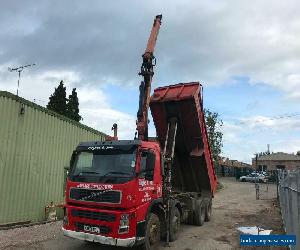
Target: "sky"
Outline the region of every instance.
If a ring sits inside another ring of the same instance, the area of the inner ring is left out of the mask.
[[[153,80],[153,88],[182,82],[200,81],[204,88],[204,107],[218,113],[224,124],[221,129],[224,135],[222,155],[229,158],[246,162],[250,162],[254,154],[266,150],[269,143],[271,151],[293,153],[300,150],[300,12],[300,2],[295,0],[279,1],[275,0],[255,1],[241,1],[237,0],[219,1],[188,0],[144,1],[101,1],[97,0],[83,1],[26,1],[21,4],[16,0],[5,0],[0,2],[0,90],[16,93],[17,85],[17,73],[8,71],[8,67],[15,67],[32,63],[37,65],[22,71],[19,95],[44,107],[60,80],[64,81],[67,88],[67,94],[71,94],[72,88],[77,88],[80,104],[82,123],[111,135],[111,127],[113,123],[118,122],[120,139],[132,139],[135,132],[135,122],[138,103],[138,87],[142,79],[138,74],[143,54],[154,18],[158,14],[162,14],[163,18],[155,52],[157,63]],[[150,123],[150,134],[155,135],[154,123]]]

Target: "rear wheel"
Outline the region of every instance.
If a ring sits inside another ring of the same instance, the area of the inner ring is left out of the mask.
[[[159,248],[160,240],[160,223],[159,218],[156,214],[152,213],[150,213],[147,221],[146,228],[145,241],[141,248],[143,250],[155,250]]]
[[[212,200],[211,200],[206,204],[205,209],[205,221],[207,222],[211,220],[212,208]]]
[[[170,219],[170,240],[171,242],[176,240],[178,237],[180,226],[180,213],[177,207],[175,207],[171,210]]]
[[[194,214],[194,224],[198,226],[202,226],[204,224],[205,218],[205,208],[204,204],[201,200],[197,200],[196,202],[196,206]]]
[[[188,216],[186,220],[186,223],[190,225],[194,225],[194,212],[192,209],[188,214]]]

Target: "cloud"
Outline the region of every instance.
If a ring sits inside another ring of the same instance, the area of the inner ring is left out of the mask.
[[[287,139],[282,139],[278,141],[277,142],[275,145],[273,145],[272,151],[276,152],[280,152],[295,153],[299,151],[300,151],[300,139],[298,138],[291,138]]]
[[[114,83],[131,85],[139,81],[137,73],[149,33],[154,15],[161,12],[164,14],[162,27],[158,39],[156,54],[158,61],[155,77],[155,82],[167,83],[182,81],[200,80],[208,85],[225,83],[237,76],[248,76],[252,84],[266,84],[282,90],[292,97],[299,94],[300,78],[298,71],[300,62],[297,56],[300,52],[300,17],[297,10],[300,6],[299,1],[290,1],[288,5],[280,1],[188,1],[184,3],[178,0],[163,2],[157,0],[150,3],[130,2],[130,9],[127,2],[121,1],[106,2],[92,1],[87,4],[80,1],[45,1],[41,2],[29,1],[22,7],[17,1],[3,2],[0,12],[2,32],[0,34],[1,50],[1,64],[12,60],[16,65],[35,61],[38,65],[37,75],[46,70],[58,70],[75,71],[82,75],[83,83],[87,81],[93,84],[101,84]]]
[[[224,123],[223,121],[223,125],[221,129],[221,130],[223,134],[223,141],[226,143],[240,143],[241,141],[241,140],[238,135],[239,134],[243,132],[243,128],[240,126],[225,121]]]
[[[280,151],[290,153],[300,151],[300,139],[299,135],[300,125],[300,113],[293,113],[291,114],[284,114],[280,116],[273,117],[259,116],[254,116],[239,118],[234,121],[226,121],[222,128],[224,143],[223,155],[238,160],[250,163],[252,158],[255,153],[266,151],[267,147],[267,143],[271,145],[271,151],[276,152]]]
[[[116,123],[118,124],[118,139],[133,139],[135,131],[135,117],[130,114],[116,110],[111,107],[107,97],[104,91],[90,86],[91,87],[82,87],[78,89],[78,95],[80,103],[80,111],[83,118],[83,123],[107,134],[112,135],[111,129],[113,124]]]
[[[45,106],[51,93],[61,79],[65,80],[68,90],[77,86],[84,123],[110,134],[112,122],[119,122],[121,138],[132,138],[135,126],[135,116],[131,113],[123,112],[112,106],[112,102],[104,87],[112,84],[136,89],[141,78],[137,75],[154,16],[160,13],[164,15],[155,53],[157,60],[154,78],[154,86],[199,80],[206,86],[234,84],[244,77],[251,85],[265,85],[277,89],[285,95],[282,103],[287,100],[299,104],[300,90],[299,58],[300,50],[300,30],[299,1],[293,0],[286,2],[277,0],[259,1],[240,1],[236,0],[222,1],[183,1],[176,0],[143,2],[135,0],[130,2],[118,0],[105,2],[94,0],[88,2],[76,1],[28,1],[21,5],[18,0],[0,2],[0,89],[16,93],[17,74],[8,72],[6,68],[31,63],[38,65],[22,72],[20,92],[21,96]],[[266,116],[260,116],[258,110],[256,115],[245,117],[237,115],[238,121],[224,120],[224,151],[234,158],[246,159],[253,152],[263,149],[268,142],[284,136],[288,139],[287,131],[299,131],[299,119],[279,119],[271,120]],[[264,99],[250,105],[255,112],[255,105],[264,105]],[[248,96],[250,103],[253,96]]]
[[[254,116],[247,118],[240,118],[240,122],[236,124],[244,125],[243,126],[244,128],[255,129],[260,129],[269,130],[271,129],[277,132],[279,132],[283,130],[295,131],[300,130],[300,113],[292,113],[290,114],[284,114],[279,116],[273,117],[258,116]]]
[[[125,113],[109,108],[93,108],[91,109],[81,109],[82,114],[84,117],[83,123],[93,127],[104,132],[109,135],[113,135],[111,129],[113,124],[116,123],[118,124],[118,139],[133,139],[135,131],[135,117]]]

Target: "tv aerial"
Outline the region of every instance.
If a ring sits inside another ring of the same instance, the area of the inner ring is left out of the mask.
[[[18,72],[18,80],[17,93],[17,97],[19,93],[19,89],[20,81],[21,73],[25,68],[35,66],[36,64],[34,63],[32,64],[30,64],[17,67],[16,68],[12,68],[8,67],[8,71],[13,72]]]

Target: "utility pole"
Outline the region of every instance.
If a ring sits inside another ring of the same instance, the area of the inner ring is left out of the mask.
[[[19,88],[20,82],[21,72],[22,72],[24,68],[31,67],[37,65],[34,63],[32,64],[30,64],[14,68],[12,68],[8,67],[8,71],[12,72],[16,71],[14,72],[18,72],[18,81],[17,92],[17,96],[19,96]]]
[[[256,200],[259,200],[259,190],[260,186],[259,188],[258,177],[258,168],[257,170],[258,166],[258,155],[256,152],[255,157],[255,166],[256,170],[255,175],[256,173],[255,182],[256,198]]]

